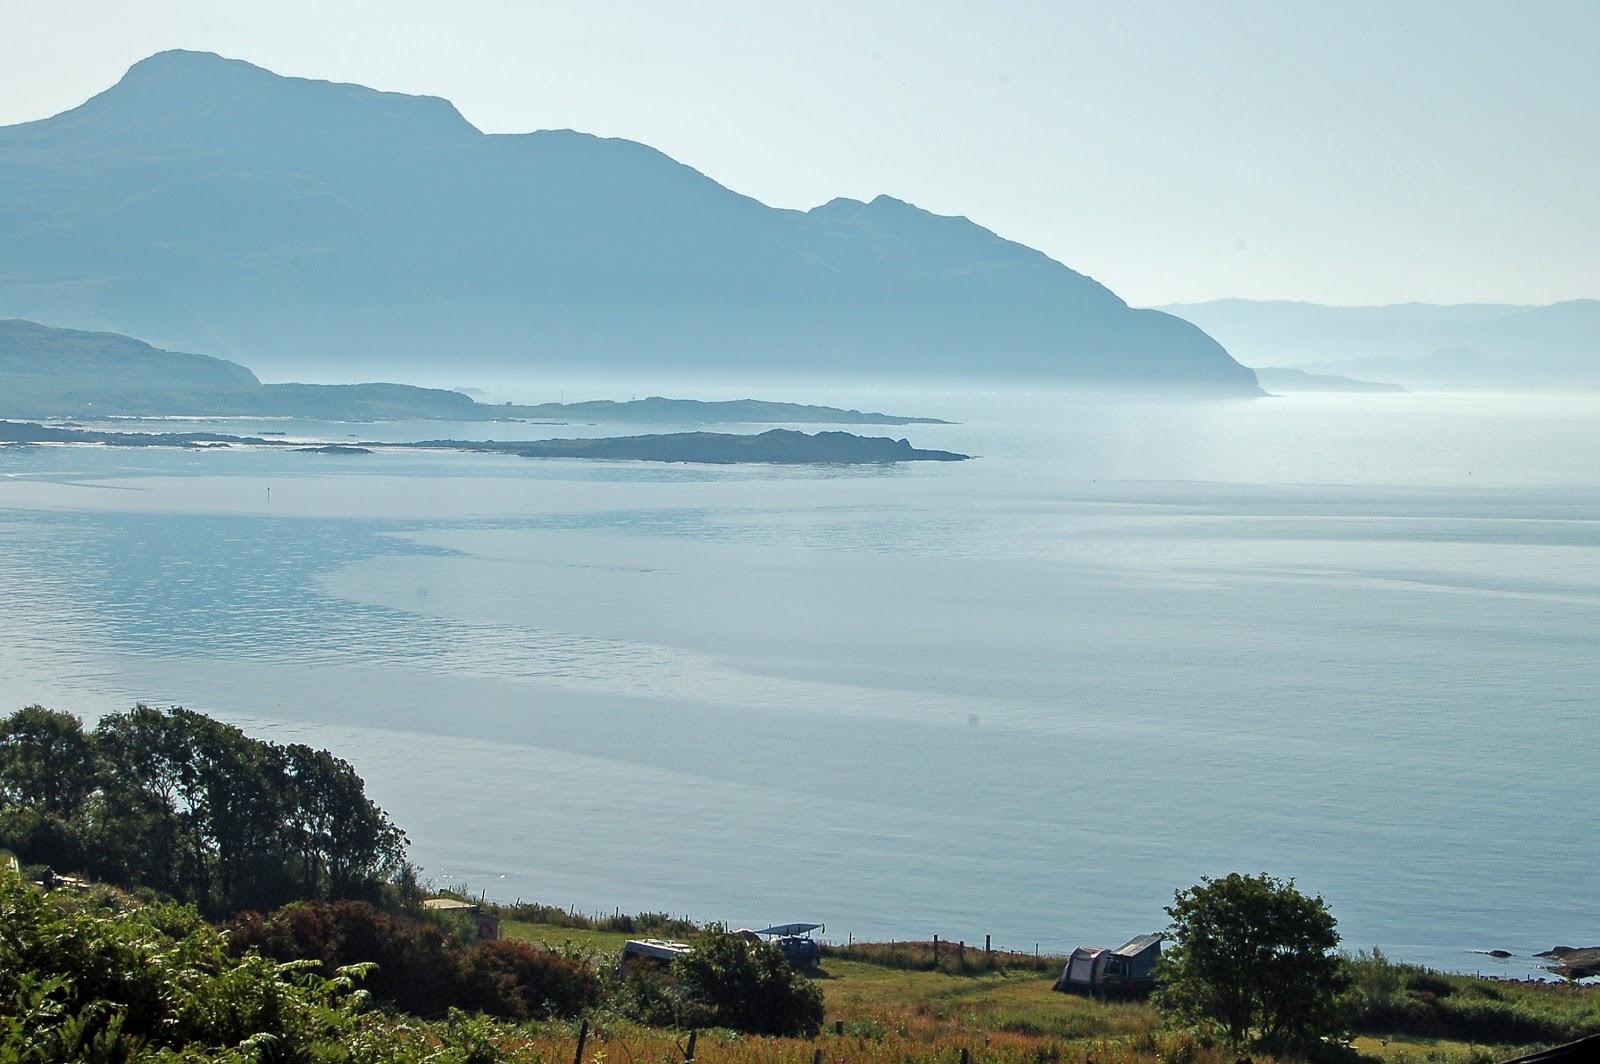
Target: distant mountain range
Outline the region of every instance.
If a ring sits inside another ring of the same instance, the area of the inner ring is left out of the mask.
[[[1600,387],[1600,300],[1587,299],[1542,306],[1487,304],[1440,305],[1420,304],[1342,307],[1306,303],[1227,300],[1161,308],[1198,324],[1247,364],[1282,366],[1400,383],[1413,388],[1515,388],[1592,390]]]
[[[1256,367],[1255,372],[1263,388],[1272,393],[1295,393],[1299,392],[1364,394],[1403,393],[1407,389],[1395,384],[1369,381],[1331,374],[1313,373],[1291,367]]]
[[[485,136],[444,100],[289,77],[212,54],[169,51],[139,62],[113,87],[72,110],[41,121],[0,128],[0,315],[141,335],[165,346],[212,351],[276,375],[406,378],[475,371],[777,374],[1040,378],[1092,387],[1256,395],[1254,376],[1197,326],[1158,311],[1132,309],[1098,282],[962,218],[937,216],[886,196],[867,202],[839,198],[807,212],[769,208],[644,145],[565,131]]]
[[[526,406],[482,404],[459,392],[387,383],[340,385],[264,384],[245,366],[204,355],[165,351],[121,334],[52,328],[23,320],[0,320],[0,417],[27,418],[203,415],[284,417],[337,420],[423,419],[470,421],[529,419],[663,425],[756,424],[811,424],[896,425],[944,423],[934,419],[745,399],[713,402],[655,397],[625,402],[600,401]]]

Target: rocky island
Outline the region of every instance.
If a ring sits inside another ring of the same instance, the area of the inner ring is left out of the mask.
[[[823,431],[812,434],[788,429],[772,429],[759,434],[688,432],[587,439],[575,438],[532,441],[481,441],[435,440],[403,445],[410,448],[467,450],[508,453],[529,458],[573,458],[719,464],[752,463],[799,464],[866,464],[917,461],[966,461],[973,456],[955,452],[914,448],[906,439],[861,436],[841,431]]]
[[[914,448],[906,439],[861,436],[839,431],[808,433],[778,428],[754,435],[694,432],[591,439],[552,439],[536,441],[485,441],[439,440],[393,443],[365,442],[354,444],[303,441],[202,432],[155,433],[115,432],[48,426],[32,422],[0,421],[0,445],[70,444],[131,447],[224,448],[233,445],[272,447],[294,452],[328,455],[364,455],[375,450],[449,450],[502,453],[531,458],[577,458],[719,464],[756,463],[797,464],[880,464],[913,461],[965,461],[972,456],[955,452]]]
[[[907,440],[862,436],[836,431],[811,434],[793,430],[773,429],[756,435],[697,432],[646,435],[601,439],[552,439],[522,446],[516,453],[527,458],[586,458],[722,464],[741,463],[834,464],[895,463],[911,461],[965,461],[972,456],[954,452],[913,448]]]

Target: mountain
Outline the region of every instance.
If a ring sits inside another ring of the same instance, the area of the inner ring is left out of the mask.
[[[166,345],[211,350],[279,375],[434,375],[441,371],[687,372],[1036,378],[1085,386],[1256,395],[1255,377],[1194,324],[1156,311],[1132,309],[1098,282],[962,218],[938,216],[886,196],[867,202],[839,198],[807,212],[769,208],[644,145],[568,131],[483,135],[445,101],[275,75],[248,63],[177,50],[138,62],[115,86],[69,112],[0,130],[0,313],[146,336]]]
[[[1169,306],[1163,309],[1200,325],[1246,363],[1292,365],[1303,369],[1397,381],[1409,387],[1494,387],[1589,390],[1600,387],[1600,300],[1585,299],[1540,306],[1488,304],[1438,305],[1422,304],[1340,307],[1305,303],[1229,300]]]
[[[1300,369],[1284,367],[1256,367],[1255,372],[1262,387],[1273,393],[1404,393],[1406,389],[1398,385],[1357,379],[1338,375],[1310,373]]]

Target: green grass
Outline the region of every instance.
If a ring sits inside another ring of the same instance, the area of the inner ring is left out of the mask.
[[[956,970],[956,949],[941,943],[939,968],[933,968],[932,943],[859,943],[825,948],[820,982],[824,991],[830,1033],[838,1020],[846,1024],[846,1036],[858,1043],[932,1046],[962,1044],[1110,1046],[1136,1054],[1177,1036],[1158,1009],[1144,1002],[1113,1003],[1056,993],[1051,989],[1063,958],[999,953],[988,968],[982,949],[967,948],[965,970]],[[1359,1055],[1388,1064],[1489,1064],[1529,1047],[1572,1040],[1600,1030],[1600,988],[1521,983],[1436,973],[1369,957],[1352,959],[1351,1012]],[[504,918],[504,936],[590,954],[603,963],[617,955],[626,939],[647,934]]]
[[[526,941],[556,949],[571,948],[588,953],[602,953],[619,954],[625,942],[632,938],[659,936],[589,928],[573,927],[503,918],[500,927],[502,937]]]
[[[1355,957],[1349,966],[1353,982],[1350,1007],[1352,1028],[1359,1033],[1451,1041],[1479,1045],[1525,1045],[1560,1043],[1600,1032],[1600,988],[1493,980],[1473,976],[1444,974],[1414,966],[1391,963],[1380,954]]]

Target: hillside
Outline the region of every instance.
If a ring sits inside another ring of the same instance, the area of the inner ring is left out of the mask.
[[[223,415],[349,419],[428,418],[486,419],[491,413],[461,393],[393,384],[322,385],[262,384],[250,370],[239,364],[204,355],[166,351],[121,334],[53,328],[18,319],[0,320],[0,417]]]
[[[480,369],[981,376],[1072,381],[1086,386],[1253,396],[1255,376],[1194,325],[1155,311],[1133,309],[1096,281],[962,218],[940,217],[893,198],[837,199],[807,212],[769,208],[644,145],[565,131],[485,136],[445,101],[292,78],[202,52],[164,52],[136,64],[117,85],[68,112],[0,132],[0,313],[139,334],[169,345],[216,351],[278,376],[357,372],[393,378],[448,364],[454,372]]]
[[[212,357],[161,350],[131,337],[110,333],[51,328],[24,320],[0,320],[0,416],[30,416],[82,412],[103,406],[117,413],[148,413],[147,404],[153,396],[192,397],[198,401],[255,391],[261,384],[251,371],[240,365]]]
[[[1487,387],[1589,390],[1600,386],[1600,300],[1587,299],[1536,307],[1494,304],[1359,306],[1327,306],[1309,303],[1226,300],[1162,308],[1204,328],[1247,364],[1293,367],[1323,373],[1398,382],[1409,387]]]

